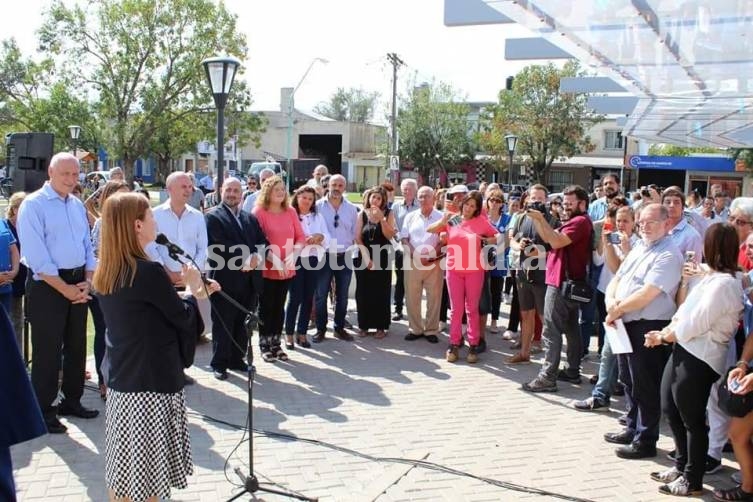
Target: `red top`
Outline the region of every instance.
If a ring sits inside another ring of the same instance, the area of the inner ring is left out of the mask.
[[[295,244],[303,244],[306,240],[296,210],[289,206],[286,211],[275,213],[256,205],[252,212],[257,219],[269,243],[269,248],[271,252],[282,260],[293,252]],[[262,276],[267,279],[278,280],[289,279],[295,275],[295,270],[288,270],[283,278],[278,270],[274,269],[271,261],[267,258],[262,271]]]
[[[738,263],[741,268],[746,272],[753,270],[753,263],[747,256],[745,243],[740,245],[738,257]]]
[[[582,214],[574,217],[563,224],[557,231],[570,238],[571,244],[562,248],[552,250],[548,253],[546,267],[546,284],[559,288],[565,278],[564,263],[567,261],[569,279],[580,280],[587,278],[587,268],[591,260],[591,248],[592,222],[586,215]]]

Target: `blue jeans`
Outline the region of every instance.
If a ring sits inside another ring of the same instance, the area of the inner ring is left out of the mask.
[[[602,349],[598,376],[598,380],[592,391],[592,396],[605,404],[609,404],[611,394],[617,383],[618,377],[618,365],[617,356],[612,353],[611,346],[608,339],[606,337]]]
[[[327,320],[327,299],[331,281],[334,276],[335,281],[335,302],[334,329],[339,330],[344,328],[344,322],[347,311],[348,295],[348,291],[352,276],[352,269],[346,266],[345,253],[336,253],[324,257],[327,261],[320,272],[316,296],[316,322],[317,332],[322,332],[326,330]],[[338,269],[338,271],[332,268],[333,261]]]
[[[306,334],[313,305],[314,296],[319,284],[322,264],[316,256],[298,258],[296,274],[290,282],[285,317],[285,333],[289,335],[295,333]]]
[[[582,304],[580,307],[580,314],[579,323],[584,355],[588,352],[588,348],[590,344],[590,339],[593,334],[600,331],[600,325],[594,326],[597,305],[596,294],[594,294],[591,300],[588,304]],[[596,293],[596,288],[602,268],[601,266],[597,267],[592,265],[589,274],[589,281],[594,293]]]

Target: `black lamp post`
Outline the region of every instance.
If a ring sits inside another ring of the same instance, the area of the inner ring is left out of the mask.
[[[217,185],[215,188],[219,194],[224,178],[224,110],[237,70],[240,65],[240,61],[231,57],[213,57],[202,61],[218,113],[217,119]]]
[[[509,156],[508,184],[510,185],[510,190],[512,190],[512,184],[513,158],[518,138],[517,135],[509,134],[504,137],[506,142]]]
[[[75,158],[77,155],[77,143],[80,135],[81,127],[77,125],[71,125],[67,127],[69,127],[70,137],[73,143],[73,154]]]

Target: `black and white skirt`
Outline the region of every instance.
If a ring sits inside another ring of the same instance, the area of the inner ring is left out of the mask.
[[[105,452],[106,486],[113,491],[116,497],[128,497],[135,502],[143,501],[153,496],[169,499],[171,487],[184,489],[187,485],[186,476],[193,474],[193,468],[186,412],[184,391],[172,394],[148,392],[125,393],[108,389],[106,407]]]

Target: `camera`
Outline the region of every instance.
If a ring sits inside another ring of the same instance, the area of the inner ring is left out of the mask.
[[[651,194],[649,190],[647,189],[642,189],[640,192],[642,197],[651,198]]]
[[[612,244],[614,244],[619,245],[621,241],[620,236],[617,232],[612,232],[607,235],[608,241]]]
[[[454,194],[453,194],[448,191],[445,194],[445,200],[448,201],[452,201],[454,196]]]
[[[537,201],[529,203],[526,206],[526,210],[532,210],[537,211],[542,213],[546,213],[547,212],[546,205],[545,203]]]

